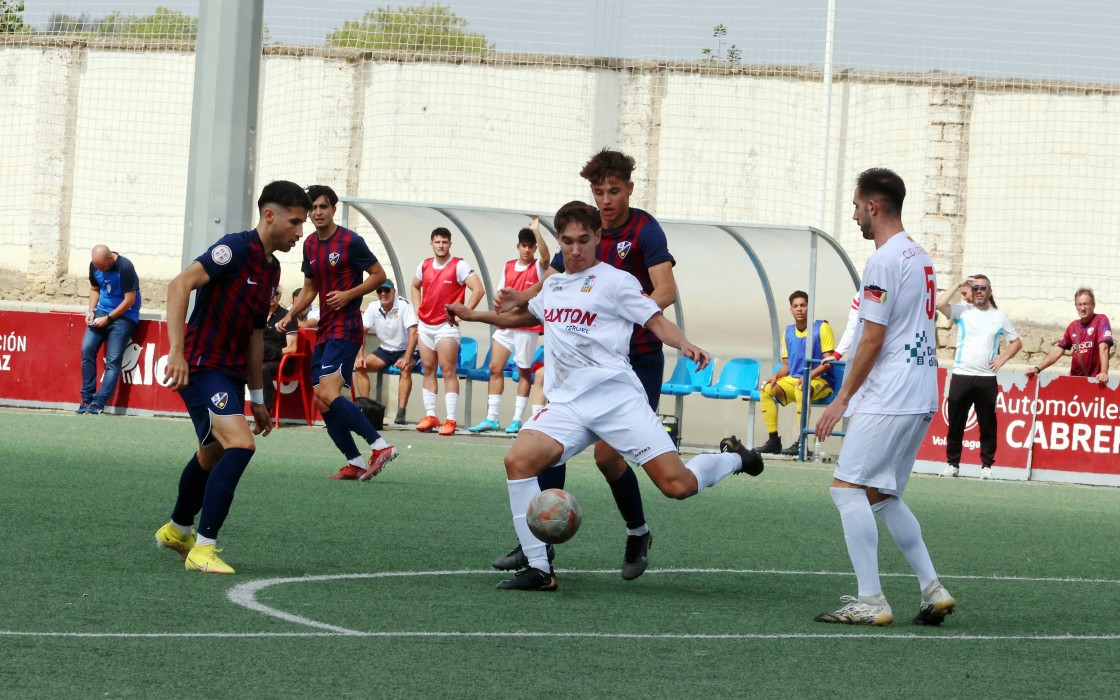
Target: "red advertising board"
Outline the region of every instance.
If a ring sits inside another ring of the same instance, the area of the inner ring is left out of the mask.
[[[999,374],[1000,386],[997,402],[998,441],[994,468],[1001,477],[1120,485],[1120,388],[1100,384],[1085,377],[1049,376],[1029,379],[1020,373],[1004,372]],[[919,467],[924,471],[939,470],[945,466],[945,446],[947,430],[946,369],[938,369],[941,404],[940,417],[935,417],[918,455]],[[974,417],[970,415],[963,438],[961,465],[979,467],[979,430]]]
[[[18,311],[0,311],[0,405],[65,408],[76,407],[80,400],[81,376],[81,342],[86,329],[84,313],[61,312],[41,313]],[[168,342],[165,321],[141,321],[135,330],[122,360],[122,372],[116,393],[105,410],[110,413],[187,415],[184,406],[177,394],[160,384],[167,361]],[[284,419],[306,419],[296,382],[281,384],[281,414]],[[98,357],[98,378],[103,370],[103,351]]]

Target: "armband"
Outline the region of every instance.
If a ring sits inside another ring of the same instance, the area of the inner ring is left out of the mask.
[[[250,398],[250,402],[254,404],[264,404],[264,393],[263,389],[254,389],[250,388],[249,391]]]

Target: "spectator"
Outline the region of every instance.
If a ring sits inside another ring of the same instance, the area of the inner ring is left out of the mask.
[[[543,326],[539,324],[525,328],[497,328],[492,335],[487,417],[469,430],[475,433],[499,430],[501,426],[498,421],[505,382],[504,368],[512,355],[519,371],[516,402],[512,419],[505,432],[509,434],[517,433],[522,425],[522,416],[529,399],[532,386],[531,372],[535,352]],[[549,251],[546,243],[540,234],[538,217],[533,216],[528,227],[519,230],[517,246],[518,258],[506,262],[497,288],[510,288],[520,291],[534,286],[549,267]]]
[[[1026,370],[1027,377],[1034,376],[1057,361],[1068,349],[1071,353],[1070,376],[1091,378],[1104,385],[1108,380],[1109,354],[1113,341],[1109,320],[1104,314],[1095,314],[1095,296],[1091,288],[1080,288],[1075,294],[1075,305],[1079,318],[1069,324],[1062,338],[1040,363]]]
[[[996,401],[998,396],[997,371],[1021,350],[1022,343],[1008,317],[997,307],[989,278],[984,275],[974,275],[961,281],[956,288],[949,287],[937,298],[937,309],[958,328],[957,347],[948,395],[948,429],[946,445],[947,466],[940,476],[958,477],[963,437],[969,410],[974,408],[980,432],[981,479],[989,479],[997,445]],[[972,291],[972,304],[950,304],[957,289]],[[998,354],[1001,338],[1007,341],[1005,352]]]
[[[320,313],[318,304],[313,302],[309,307],[298,314],[296,319],[298,328],[302,328],[317,329]],[[292,291],[292,304],[294,308],[302,288],[300,288]]]
[[[439,435],[448,436],[455,434],[459,391],[459,380],[457,374],[457,363],[461,336],[459,327],[448,322],[445,310],[447,304],[464,301],[466,288],[471,290],[471,296],[466,303],[473,310],[485,296],[482,282],[466,261],[450,255],[451,233],[447,228],[438,227],[430,234],[430,244],[435,255],[419,263],[412,284],[412,299],[419,318],[418,330],[420,354],[423,367],[423,397],[425,416],[416,426],[417,431],[430,432],[439,427]],[[447,418],[441,427],[436,414],[438,385],[436,376],[437,366],[443,374]]]
[[[376,291],[378,303],[371,303],[363,314],[362,321],[367,331],[372,331],[379,339],[379,347],[372,353],[364,356],[359,354],[355,364],[355,388],[359,396],[369,397],[371,386],[369,371],[379,372],[390,366],[396,366],[400,372],[397,411],[394,423],[403,424],[406,420],[406,410],[412,387],[412,370],[417,358],[416,351],[418,340],[418,319],[412,304],[403,297],[395,294],[395,285],[391,279],[387,279]]]
[[[761,386],[761,407],[769,435],[768,440],[758,451],[764,454],[776,454],[782,451],[778,431],[778,405],[786,405],[794,401],[800,418],[803,395],[803,374],[806,357],[806,339],[808,335],[808,293],[799,290],[792,293],[789,298],[794,324],[787,326],[781,340],[781,363]],[[836,370],[829,363],[821,362],[814,366],[810,373],[810,401],[816,401],[825,398],[834,392],[836,381]],[[823,358],[826,354],[831,356],[835,348],[832,328],[826,320],[819,319],[814,321],[812,333],[812,358]],[[795,440],[783,454],[798,455],[799,440]]]
[[[269,313],[263,332],[264,351],[262,368],[263,376],[264,405],[271,411],[274,404],[277,374],[279,370],[279,365],[283,355],[296,352],[298,341],[298,329],[291,328],[284,332],[277,329],[276,324],[287,315],[288,309],[280,306],[281,292],[278,286],[273,292],[270,302]]]
[[[130,261],[101,243],[92,248],[89,270],[90,292],[85,331],[81,346],[82,387],[80,404],[76,411],[80,414],[101,414],[115,390],[120,374],[122,358],[139,320],[141,301],[139,281],[134,267]],[[97,389],[97,355],[103,343],[105,347],[105,367],[100,390]]]

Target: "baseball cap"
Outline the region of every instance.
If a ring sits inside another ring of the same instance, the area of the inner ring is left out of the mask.
[[[394,283],[391,279],[387,278],[377,289],[394,289]]]

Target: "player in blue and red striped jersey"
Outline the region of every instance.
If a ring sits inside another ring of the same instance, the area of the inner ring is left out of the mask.
[[[666,236],[657,220],[647,212],[629,206],[634,187],[631,177],[635,166],[635,159],[620,152],[604,148],[587,162],[579,175],[589,182],[601,221],[601,237],[597,247],[597,258],[636,277],[644,293],[655,301],[663,311],[675,302],[677,294],[673,268],[675,260],[668,250]],[[624,579],[631,580],[641,575],[647,567],[652,536],[646,521],[637,478],[633,470],[612,446],[600,441],[595,446],[595,462],[610,485],[617,506],[626,523],[627,537],[621,573]],[[629,357],[632,368],[644,387],[649,404],[656,414],[660,397],[665,361],[662,342],[647,328],[636,325],[631,339]],[[563,488],[566,474],[565,464],[547,469],[538,476],[541,489]],[[521,550],[516,548],[508,554],[494,561],[493,566],[500,569],[520,568],[527,563]],[[518,295],[499,294],[499,308],[524,304],[541,289],[538,285]],[[565,270],[562,256],[557,252],[546,275]]]
[[[237,484],[255,451],[254,434],[267,435],[272,429],[271,417],[263,399],[263,333],[272,294],[279,282],[280,270],[274,251],[290,251],[301,237],[310,204],[305,192],[293,182],[277,181],[266,185],[258,201],[260,219],[256,228],[222,237],[169,284],[167,299],[168,358],[165,384],[180,393],[194,426],[200,445],[180,476],[178,497],[170,521],[156,532],[157,545],[179,552],[187,569],[211,573],[233,574],[234,570],[217,556],[216,541],[218,532],[228,514]],[[246,384],[248,382],[254,425],[251,431],[243,413]],[[190,321],[185,323],[189,294],[198,289]],[[192,532],[193,519],[201,512],[197,533]]]
[[[338,197],[329,186],[315,185],[306,190],[311,202],[310,218],[317,231],[304,242],[303,270],[305,277],[304,287],[286,318],[278,323],[277,328],[285,328],[319,297],[320,311],[316,342],[311,361],[311,376],[317,408],[323,417],[329,436],[348,462],[330,478],[348,480],[367,479],[378,474],[390,460],[397,456],[397,450],[386,442],[355,404],[342,394],[342,390],[351,384],[355,358],[364,345],[365,333],[361,315],[362,297],[378,288],[386,279],[386,273],[362,237],[353,231],[335,224],[334,219]],[[369,443],[372,455],[364,461],[351,433],[357,433]]]

